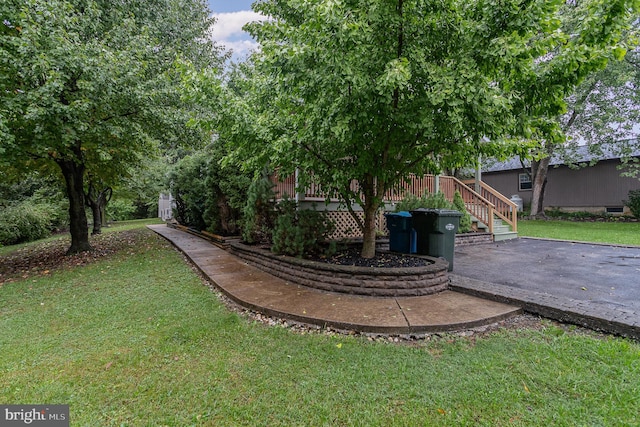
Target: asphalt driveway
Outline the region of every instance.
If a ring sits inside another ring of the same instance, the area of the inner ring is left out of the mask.
[[[609,310],[622,311],[628,315],[631,323],[640,323],[640,247],[623,247],[523,238],[493,244],[456,248],[453,274],[497,285],[508,293],[510,289],[529,291],[554,298],[571,300],[581,306],[589,306],[592,310],[605,312]]]

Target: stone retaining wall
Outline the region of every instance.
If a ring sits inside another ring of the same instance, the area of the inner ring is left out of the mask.
[[[430,261],[431,265],[422,267],[400,268],[377,268],[336,265],[274,254],[270,251],[242,244],[238,242],[231,242],[228,249],[232,253],[253,265],[273,275],[297,284],[326,291],[372,296],[398,297],[403,296],[418,296],[436,293],[447,289],[449,280],[447,272],[448,265],[446,261],[429,257],[419,256]]]
[[[476,232],[474,233],[457,234],[455,237],[455,247],[459,247],[470,246],[480,244],[493,243],[493,237],[491,233],[486,233]]]

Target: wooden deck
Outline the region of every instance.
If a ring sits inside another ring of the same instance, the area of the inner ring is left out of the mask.
[[[509,228],[512,233],[517,233],[517,205],[484,182],[480,182],[480,192],[476,192],[472,187],[475,186],[475,181],[461,181],[455,177],[447,176],[426,175],[422,176],[411,175],[408,179],[387,193],[384,198],[385,203],[392,203],[401,201],[409,194],[420,197],[426,193],[442,192],[448,200],[452,200],[456,191],[460,192],[468,212],[481,223],[493,235],[496,220],[500,220]],[[316,184],[312,185],[304,191],[296,192],[296,180],[294,175],[284,179],[274,179],[276,195],[279,199],[286,194],[300,201],[327,201],[338,202],[339,200],[323,192],[321,186]],[[352,189],[357,189],[355,181],[352,185]]]

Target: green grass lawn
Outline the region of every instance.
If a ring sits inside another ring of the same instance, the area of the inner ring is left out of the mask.
[[[518,220],[518,235],[524,237],[531,237],[550,238],[566,240],[640,246],[640,222],[582,222],[551,220]]]
[[[70,404],[72,426],[352,426],[534,426],[619,426],[640,424],[640,345],[634,341],[559,328],[550,323],[538,330],[505,330],[481,337],[465,338],[447,335],[410,346],[369,341],[362,337],[296,333],[282,327],[269,327],[247,319],[227,309],[172,246],[147,229],[128,230],[129,245],[117,253],[90,264],[7,283],[0,287],[0,403]]]

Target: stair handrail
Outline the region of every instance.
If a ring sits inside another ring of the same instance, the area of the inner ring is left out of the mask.
[[[493,202],[496,208],[495,212],[496,216],[508,224],[513,232],[517,232],[517,205],[508,198],[493,188],[483,181],[479,181],[482,196]],[[462,182],[468,186],[472,186],[476,184],[476,180],[466,180]]]
[[[511,226],[513,232],[517,232],[517,205],[484,182],[480,182],[481,193],[476,192],[472,187],[474,180],[467,180],[463,181],[451,176],[438,176],[439,191],[443,192],[447,199],[453,200],[456,189],[460,192],[468,212],[488,227],[490,234],[494,229],[494,217],[498,217]],[[435,183],[434,175],[412,176],[408,183],[401,183],[395,188],[386,194],[385,200],[390,203],[401,199],[407,191],[419,197],[423,194],[416,194],[416,189],[432,191]],[[272,178],[276,185],[276,193],[280,199],[285,192],[292,196],[296,195],[296,180],[294,176],[288,177],[281,182],[276,175]],[[321,185],[312,185],[303,192],[302,196],[305,200],[324,199],[327,195],[322,190]]]
[[[460,192],[467,211],[477,219],[488,227],[488,231],[493,234],[494,224],[495,205],[490,201],[461,181],[457,178],[452,176],[440,176],[440,186],[439,190],[444,193],[445,197],[452,201],[456,190]]]

